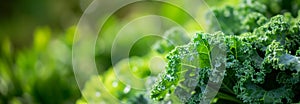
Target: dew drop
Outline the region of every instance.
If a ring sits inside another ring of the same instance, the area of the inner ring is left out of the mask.
[[[101,95],[101,93],[100,92],[96,92],[95,95],[96,97],[100,97]]]
[[[117,87],[118,86],[118,82],[116,81],[115,80],[112,84],[113,87]]]
[[[124,88],[123,92],[126,93],[128,93],[131,89],[132,88],[128,85]]]

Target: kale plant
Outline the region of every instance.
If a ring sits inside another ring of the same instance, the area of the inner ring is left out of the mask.
[[[293,17],[294,13],[286,12],[279,14],[270,16],[272,12],[268,11],[269,6],[260,1],[251,1],[248,0],[241,3],[240,7],[232,7],[228,6],[222,9],[216,9],[212,11],[218,19],[218,21],[212,21],[211,30],[215,31],[215,23],[219,23],[225,35],[221,32],[213,33],[197,33],[191,42],[186,45],[178,46],[168,54],[166,70],[154,86],[151,92],[151,98],[158,101],[169,100],[173,101],[174,96],[182,102],[192,104],[199,103],[208,96],[204,96],[207,92],[205,87],[209,80],[209,76],[214,75],[213,68],[215,64],[211,59],[216,51],[212,50],[212,46],[216,46],[217,42],[223,39],[214,39],[215,43],[209,43],[215,37],[224,37],[224,43],[226,44],[226,70],[224,74],[223,82],[216,96],[210,103],[298,103],[300,100],[300,86],[300,78],[299,74],[300,70],[300,59],[299,54],[300,50],[300,24],[299,17]],[[189,75],[185,75],[187,72]]]

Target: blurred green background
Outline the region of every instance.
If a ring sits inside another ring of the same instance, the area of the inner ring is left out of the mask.
[[[0,104],[29,104],[36,103],[51,104],[60,103],[73,104],[80,96],[80,92],[76,84],[72,70],[71,59],[71,54],[72,40],[75,26],[84,9],[87,5],[81,5],[79,0],[2,0],[0,4],[0,41],[1,45],[0,58]]]
[[[73,104],[82,96],[77,86],[72,69],[72,47],[73,37],[76,27],[76,25],[84,11],[92,0],[2,0],[0,3],[0,104],[30,104],[34,103],[49,104]],[[112,42],[120,28],[126,24],[134,17],[145,14],[143,11],[138,11],[148,7],[145,5],[135,5],[137,6],[127,7],[119,11],[112,15],[101,32],[101,35],[97,42],[96,49],[96,61],[99,74],[103,73],[111,67],[112,65],[110,57]],[[165,5],[161,5],[157,8],[161,15],[172,18],[177,22],[186,27],[194,28],[196,26],[191,26],[190,20],[184,15],[176,15],[181,12]],[[151,47],[157,38],[153,38],[145,39],[135,44],[131,51],[130,56],[136,56],[143,57],[150,50],[143,47],[147,46]],[[237,0],[229,0],[233,2],[228,2],[228,0],[206,0],[209,6],[222,6],[226,4],[234,5],[237,4]],[[205,13],[207,10],[199,10],[200,14]],[[138,27],[142,30],[148,29],[145,27]],[[123,41],[123,45],[127,45],[128,41]],[[117,60],[121,60],[125,57],[121,57]],[[167,25],[164,29],[169,29]],[[111,74],[106,74],[107,75],[114,76]],[[105,73],[111,73],[110,71]]]

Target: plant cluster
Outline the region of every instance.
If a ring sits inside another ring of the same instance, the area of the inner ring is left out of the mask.
[[[108,75],[114,76],[111,71],[112,69],[100,78],[105,88],[111,88],[106,91],[122,102],[137,104],[138,103],[158,103],[181,102],[189,104],[197,104],[206,99],[209,92],[206,86],[209,81],[216,82],[223,81],[215,97],[208,102],[213,103],[300,103],[300,42],[300,17],[298,14],[299,3],[295,0],[278,0],[274,1],[268,0],[242,0],[239,6],[227,6],[223,8],[212,9],[212,13],[208,13],[209,28],[212,33],[199,32],[191,39],[185,37],[181,37],[175,30],[165,37],[171,41],[162,40],[157,42],[153,48],[154,52],[151,52],[143,57],[134,58],[129,64],[130,66],[141,65],[136,67],[140,72],[135,74],[140,77],[154,77],[158,75],[156,81],[150,89],[139,91],[133,89],[125,93],[126,84],[117,84],[122,87],[111,87],[114,82],[109,79]],[[165,70],[161,73],[149,73],[148,67],[145,67],[149,61],[150,57],[156,55],[164,57],[166,63]],[[95,84],[88,83],[85,87],[86,97],[81,99],[76,103],[83,103],[93,101],[98,102],[110,100],[104,96],[96,96],[95,92],[103,92],[102,89],[94,90],[87,90],[91,88],[97,88]],[[114,67],[129,65],[121,62]],[[131,67],[123,67],[127,70],[131,70]],[[143,64],[136,64],[135,61],[140,63],[142,59]],[[224,67],[224,71],[216,69]],[[121,83],[118,79],[114,79],[116,82]],[[216,18],[217,21],[209,18]],[[96,80],[90,79],[96,83]],[[221,31],[218,30],[221,26]]]

